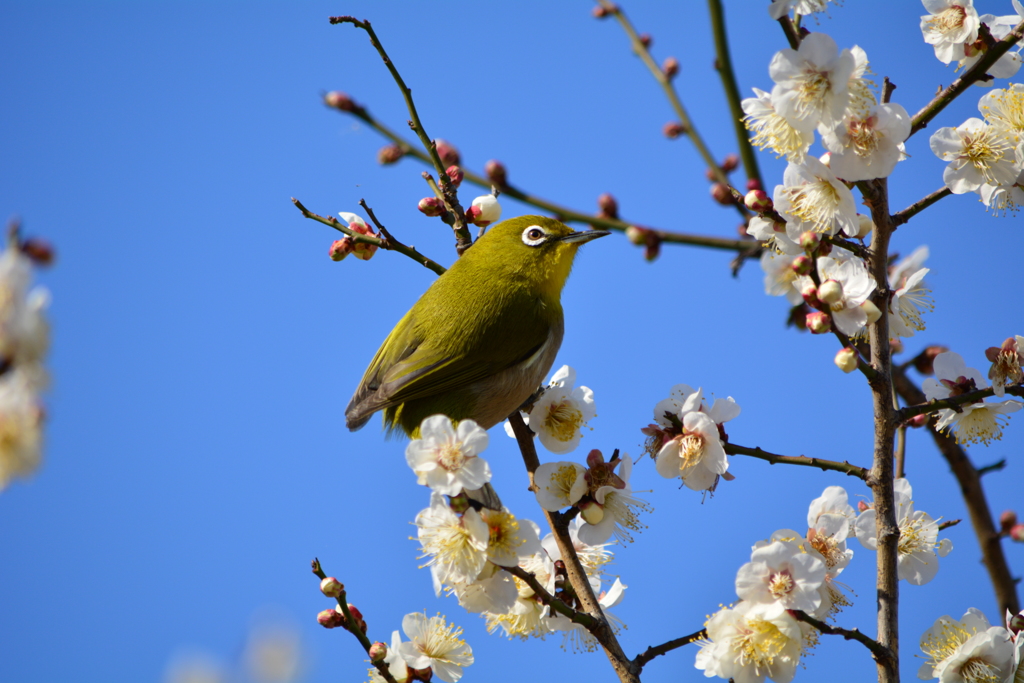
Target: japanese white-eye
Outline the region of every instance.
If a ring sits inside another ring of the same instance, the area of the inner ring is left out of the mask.
[[[361,429],[375,412],[383,410],[384,426],[391,432],[398,430],[415,439],[424,418],[444,413],[455,421],[471,418],[487,430],[507,417],[535,392],[551,368],[563,338],[563,314],[559,299],[580,244],[610,233],[596,230],[576,232],[554,219],[538,216],[522,216],[496,224],[439,277],[397,324],[376,353],[345,411],[349,430]]]

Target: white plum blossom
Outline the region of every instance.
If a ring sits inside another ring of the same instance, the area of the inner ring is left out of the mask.
[[[992,380],[994,394],[1000,397],[1004,396],[1006,386],[1012,386],[1024,382],[1024,336],[1016,335],[1007,339],[998,347],[992,347],[986,350],[986,358],[992,362],[987,377]]]
[[[934,311],[934,302],[930,296],[931,290],[923,280],[929,269],[925,268],[912,269],[918,264],[922,263],[929,253],[926,246],[915,251],[911,256],[897,264],[889,276],[890,286],[895,289],[888,304],[888,314],[890,338],[913,336],[915,332],[925,330],[925,325],[922,316],[922,311]]]
[[[897,163],[903,156],[902,144],[909,136],[911,128],[910,117],[900,104],[881,104],[872,106],[862,115],[847,116],[836,126],[823,134],[822,143],[831,152],[829,166],[836,176],[850,182],[888,177],[893,171]]]
[[[746,231],[751,236],[763,243],[767,251],[789,255],[798,255],[804,253],[804,249],[787,235],[785,222],[778,223],[771,219],[753,216],[748,223]]]
[[[694,491],[712,490],[720,476],[726,473],[728,466],[728,460],[723,447],[716,422],[707,414],[694,410],[685,413],[682,418],[683,433],[666,442],[656,456],[656,469],[662,477],[669,478],[681,477],[684,484]]]
[[[936,430],[951,430],[959,444],[980,443],[988,445],[990,441],[1001,439],[1003,427],[1008,419],[1006,415],[1021,409],[1022,405],[1019,401],[1007,400],[997,403],[978,402],[959,406],[960,410],[942,409],[937,414]],[[962,357],[954,352],[943,352],[934,358],[935,378],[926,378],[921,387],[929,401],[948,398],[971,390],[988,388],[988,383],[979,370],[967,367]]]
[[[992,79],[981,79],[974,82],[975,86],[986,87],[992,87],[995,78],[1011,78],[1019,71],[1022,61],[1021,54],[1009,51],[1003,54],[986,72]],[[986,14],[979,17],[979,22],[986,25],[993,40],[1000,41],[1008,35],[1022,19],[1017,15],[1011,15],[999,17],[991,14]],[[972,66],[986,54],[987,48],[982,40],[964,46],[964,56],[958,59],[958,68],[967,69]]]
[[[867,312],[863,306],[877,286],[860,258],[854,258],[838,261],[830,257],[818,257],[817,268],[822,283],[818,290],[818,297],[829,306],[833,322],[840,331],[849,336],[855,336],[862,333],[868,321]],[[797,281],[800,288],[814,284],[810,277],[804,276]]]
[[[533,555],[540,550],[539,527],[533,522],[527,519],[519,520],[506,509],[499,511],[483,508],[480,514],[489,531],[488,543],[486,552],[488,560],[500,566],[517,566],[521,560]]]
[[[470,490],[478,489],[491,480],[491,472],[488,463],[477,455],[487,448],[489,440],[487,433],[472,420],[464,420],[454,429],[449,418],[443,415],[434,415],[425,419],[420,425],[420,438],[412,440],[406,448],[406,460],[417,476],[419,484],[428,486],[436,493],[451,496],[458,495],[464,488]]]
[[[628,454],[622,454],[618,477],[624,485],[620,487],[612,484],[600,486],[593,494],[593,503],[582,510],[582,517],[585,523],[580,527],[578,534],[579,540],[589,545],[599,545],[608,541],[614,535],[619,541],[632,542],[631,532],[637,532],[645,526],[639,520],[639,511],[648,509],[648,504],[633,495],[629,482],[633,464],[632,460]]]
[[[469,210],[466,211],[466,216],[469,221],[480,227],[486,227],[492,223],[499,220],[502,212],[500,204],[495,196],[490,194],[487,194],[473,199]]]
[[[1014,646],[1008,630],[1001,626],[991,626],[985,616],[977,609],[970,607],[959,622],[948,616],[942,616],[922,636],[920,643],[921,649],[929,657],[918,671],[918,678],[925,680],[937,678],[943,683],[999,683],[1011,681],[1014,671]]]
[[[431,505],[418,514],[415,521],[418,531],[418,537],[424,556],[430,558],[427,564],[431,570],[435,586],[435,591],[439,596],[442,584],[469,583],[475,580],[486,565],[489,534],[488,526],[477,511],[470,508],[460,517],[448,505],[440,494],[432,493]]]
[[[534,475],[534,482],[537,487],[536,495],[539,503],[542,508],[549,511],[557,511],[577,503],[587,491],[586,470],[582,465],[572,462],[554,462],[541,464],[537,469]]]
[[[601,584],[601,577],[605,575],[605,567],[612,559],[612,554],[609,543],[591,544],[586,543],[579,538],[579,531],[585,524],[580,517],[575,517],[569,526],[569,533],[572,544],[594,590],[599,592]],[[554,534],[549,533],[540,542],[551,562],[562,559]],[[554,577],[552,576],[551,580],[553,585]]]
[[[1008,88],[992,90],[986,93],[979,101],[979,110],[986,121],[995,129],[1003,132],[1009,136],[1019,137],[1024,135],[1024,84],[1011,84]]]
[[[924,7],[930,14],[922,16],[920,25],[925,42],[933,46],[936,58],[946,64],[963,57],[965,45],[973,43],[978,39],[979,18],[971,0],[922,0]]]
[[[943,181],[955,195],[978,191],[983,184],[1004,185],[1013,185],[1020,174],[1022,165],[1021,152],[1017,139],[1006,134],[1005,130],[991,125],[980,119],[972,117],[956,128],[948,127],[937,130],[930,139],[931,150],[941,159],[949,162],[943,173]]]
[[[765,273],[764,281],[765,293],[771,296],[785,296],[790,305],[796,306],[804,302],[799,289],[795,286],[799,276],[793,269],[792,265],[797,256],[779,255],[774,253],[770,250],[766,250],[761,254],[760,263]]]
[[[717,676],[724,679],[731,679],[737,683],[763,683],[766,677],[777,683],[789,683],[793,678],[807,639],[800,624],[777,604],[755,603],[743,601],[732,607],[724,607],[706,621],[707,639],[696,656],[695,667],[704,671],[706,677]]]
[[[877,100],[872,89],[876,84],[866,76],[871,73],[866,53],[860,46],[855,46],[849,49],[855,65],[848,84],[849,90],[849,100],[843,118],[865,118],[870,108],[877,104]]]
[[[751,555],[751,560],[739,569],[736,579],[736,592],[741,599],[756,603],[775,603],[786,609],[791,609],[814,613],[821,603],[819,589],[824,581],[826,570],[825,565],[820,559],[806,552],[795,542],[778,540],[766,545],[755,548]]]
[[[470,583],[462,584],[454,584],[452,587],[460,605],[470,613],[504,613],[512,609],[518,596],[517,587],[513,577],[507,572],[500,569],[497,565],[489,564],[480,575]]]
[[[801,164],[789,163],[784,173],[783,184],[776,186],[773,195],[774,207],[787,220],[787,233],[792,240],[797,241],[802,233],[809,230],[832,236],[841,230],[847,234],[855,234],[859,228],[855,203],[851,191],[818,159],[808,156]]]
[[[848,495],[844,488],[839,486],[830,486],[825,488],[821,496],[813,500],[809,506],[807,524],[809,529],[819,529],[836,524],[845,531],[832,533],[838,540],[844,540],[848,537],[851,526],[856,520],[857,514],[855,510],[848,502]]]
[[[990,211],[1000,214],[1008,212],[1014,215],[1024,204],[1024,170],[1012,185],[995,185],[987,183],[981,186],[978,193],[982,201]]]
[[[549,451],[556,454],[566,454],[576,449],[582,437],[582,430],[590,419],[596,416],[596,411],[593,391],[585,386],[575,387],[576,379],[576,370],[565,364],[552,376],[550,381],[530,410],[529,415],[524,415],[524,420],[538,436],[542,444]],[[510,423],[505,424],[506,433],[514,438]]]
[[[774,0],[769,7],[769,15],[774,20],[779,20],[791,11],[797,14],[804,16],[814,13],[826,11],[829,0]]]
[[[597,649],[598,641],[590,632],[561,614],[554,613],[545,620],[550,629],[565,632],[565,643],[571,643],[573,651],[586,651],[591,652]],[[622,602],[627,586],[617,577],[607,591],[601,591],[597,597],[603,615],[615,633],[620,631],[621,622],[610,610]]]
[[[814,141],[814,127],[810,125],[795,126],[777,112],[771,100],[771,94],[753,87],[756,97],[744,99],[741,103],[745,116],[743,120],[745,127],[754,134],[751,140],[752,144],[761,149],[769,148],[779,157],[785,156],[789,161],[801,162]]]
[[[0,492],[4,489],[12,479],[28,476],[38,468],[42,458],[42,451],[44,411],[37,392],[39,383],[38,373],[32,371],[34,367],[41,372],[38,366],[16,366],[0,375]]]
[[[435,676],[446,683],[454,683],[460,679],[463,673],[462,668],[473,664],[474,660],[471,647],[461,638],[462,629],[453,625],[448,624],[443,616],[427,617],[425,613],[410,613],[403,618],[402,629],[411,641],[400,643],[399,650],[408,667],[416,669],[431,668]]]
[[[898,577],[914,585],[924,585],[933,579],[939,569],[938,557],[947,555],[953,547],[949,539],[937,540],[938,523],[923,511],[915,511],[910,483],[905,478],[895,479],[894,488],[897,523],[899,530],[897,569]],[[876,522],[876,510],[872,507],[861,513],[855,525],[857,539],[867,548],[877,551]]]
[[[846,49],[840,52],[834,40],[824,33],[811,33],[803,38],[798,49],[783,49],[774,55],[769,65],[769,73],[775,84],[771,96],[775,110],[795,127],[814,129],[819,123],[828,126],[834,125],[841,120],[849,98],[848,84],[856,66],[853,55]]]

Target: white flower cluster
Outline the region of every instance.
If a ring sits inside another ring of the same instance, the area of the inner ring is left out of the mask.
[[[576,387],[576,371],[568,365],[563,365],[552,377],[528,413],[523,413],[523,419],[537,435],[542,445],[549,451],[556,454],[565,454],[571,452],[577,448],[583,435],[582,430],[592,418],[596,416],[596,410],[593,391],[585,386]],[[509,437],[515,438],[511,425],[506,421],[505,430]]]
[[[562,631],[588,650],[596,644],[591,635],[569,619],[550,610],[530,586],[502,568],[519,567],[533,574],[550,595],[560,592],[566,577],[558,572],[555,562],[561,559],[553,534],[541,540],[539,527],[531,521],[517,518],[510,512],[450,503],[443,498],[479,488],[490,482],[490,468],[479,455],[488,445],[487,433],[471,420],[463,420],[455,428],[445,415],[428,417],[420,426],[420,437],[407,446],[407,460],[421,483],[432,488],[431,505],[419,513],[415,521],[424,558],[431,571],[436,594],[453,593],[466,611],[482,614],[492,632],[500,627],[507,635],[524,638]],[[598,450],[588,456],[588,469],[570,462],[542,465],[535,474],[542,506],[553,511],[573,504],[590,505],[569,529],[574,545],[603,609],[610,609],[622,599],[625,586],[617,580],[605,592],[601,592],[603,568],[611,558],[604,542],[614,533],[621,538],[639,527],[635,507],[644,505],[631,497],[627,482],[632,463],[628,455],[606,463]],[[403,662],[414,668],[421,668],[403,651]],[[442,681],[457,680],[444,677],[432,664]],[[407,625],[404,630],[416,641]],[[434,628],[432,622],[419,628]]]
[[[41,288],[31,288],[32,262],[15,244],[0,254],[0,490],[6,487],[12,479],[29,475],[38,467],[41,457],[43,411],[40,396],[48,381],[42,362],[49,344],[49,327],[43,315],[49,301],[49,293]]]
[[[947,127],[937,130],[930,139],[931,150],[941,159],[949,162],[943,173],[944,184],[955,194],[976,192],[989,209],[998,212],[1014,212],[1024,204],[1024,84],[1017,83],[1003,89],[989,91],[979,100],[979,109],[983,119],[971,117],[958,127]]]
[[[1012,0],[1016,15],[998,17],[990,14],[979,16],[973,5],[973,0],[921,0],[929,14],[922,16],[920,25],[925,43],[933,46],[936,58],[947,65],[956,60],[960,68],[969,68],[984,55],[988,48],[984,40],[980,40],[980,28],[983,23],[994,40],[1002,40],[1024,17],[1024,8],[1018,0]],[[1019,53],[1007,52],[989,69],[988,74],[996,78],[1008,78],[1014,76],[1022,65]]]
[[[977,609],[971,607],[959,621],[947,615],[939,618],[932,627],[921,636],[920,647],[928,658],[918,671],[918,678],[925,680],[936,678],[945,683],[972,683],[977,681],[1010,682],[1022,676],[1021,668],[1024,639],[1020,635],[1024,613],[1016,615],[1006,614],[1006,627],[990,625],[986,617]]]
[[[454,683],[462,677],[462,668],[475,663],[471,647],[461,638],[462,629],[448,623],[442,616],[428,617],[423,613],[410,613],[403,618],[402,627],[409,641],[403,642],[398,631],[393,631],[390,645],[384,658],[384,662],[395,681],[402,683],[410,678],[410,669],[422,670],[430,668],[437,677],[446,683]],[[370,668],[369,673],[370,683],[381,683],[385,681],[376,668]]]
[[[741,601],[712,615],[705,625],[708,635],[696,657],[696,668],[704,670],[705,675],[753,683],[759,683],[767,677],[778,683],[786,683],[792,679],[803,652],[816,644],[817,631],[809,625],[792,617],[788,610],[800,610],[819,619],[829,618],[850,602],[839,589],[835,579],[850,562],[853,553],[846,545],[856,515],[848,500],[846,490],[832,485],[810,504],[808,515],[808,530],[805,536],[787,529],[777,531],[767,540],[754,544],[750,561],[738,570],[735,589]]]
[[[993,440],[1000,440],[1003,428],[1008,420],[1007,414],[1020,410],[1023,403],[1013,400],[991,403],[982,401],[959,406],[959,410],[943,409],[938,412],[937,429],[951,431],[959,444],[980,443],[987,445]],[[929,401],[945,399],[979,389],[986,389],[989,385],[979,370],[967,367],[963,358],[955,352],[945,352],[936,356],[933,363],[935,378],[926,378],[922,385],[926,397]],[[1005,384],[1001,382],[992,387],[1001,395],[1005,390]]]
[[[701,387],[696,390],[684,383],[673,386],[668,397],[659,402],[654,409],[655,423],[642,430],[648,437],[647,451],[654,457],[658,473],[665,478],[673,479],[679,477],[688,488],[697,491],[714,491],[721,476],[728,479],[728,461],[724,448],[724,423],[740,415],[740,408],[733,398],[716,399],[710,407],[705,402]]]

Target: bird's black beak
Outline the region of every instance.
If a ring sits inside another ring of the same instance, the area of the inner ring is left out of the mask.
[[[561,241],[568,243],[582,243],[611,234],[610,231],[604,230],[585,230],[571,233],[558,239]]]

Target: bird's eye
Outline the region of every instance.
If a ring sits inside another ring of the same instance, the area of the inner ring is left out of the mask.
[[[522,234],[523,243],[529,246],[537,246],[545,241],[547,237],[547,233],[543,229],[538,226],[529,226]]]

